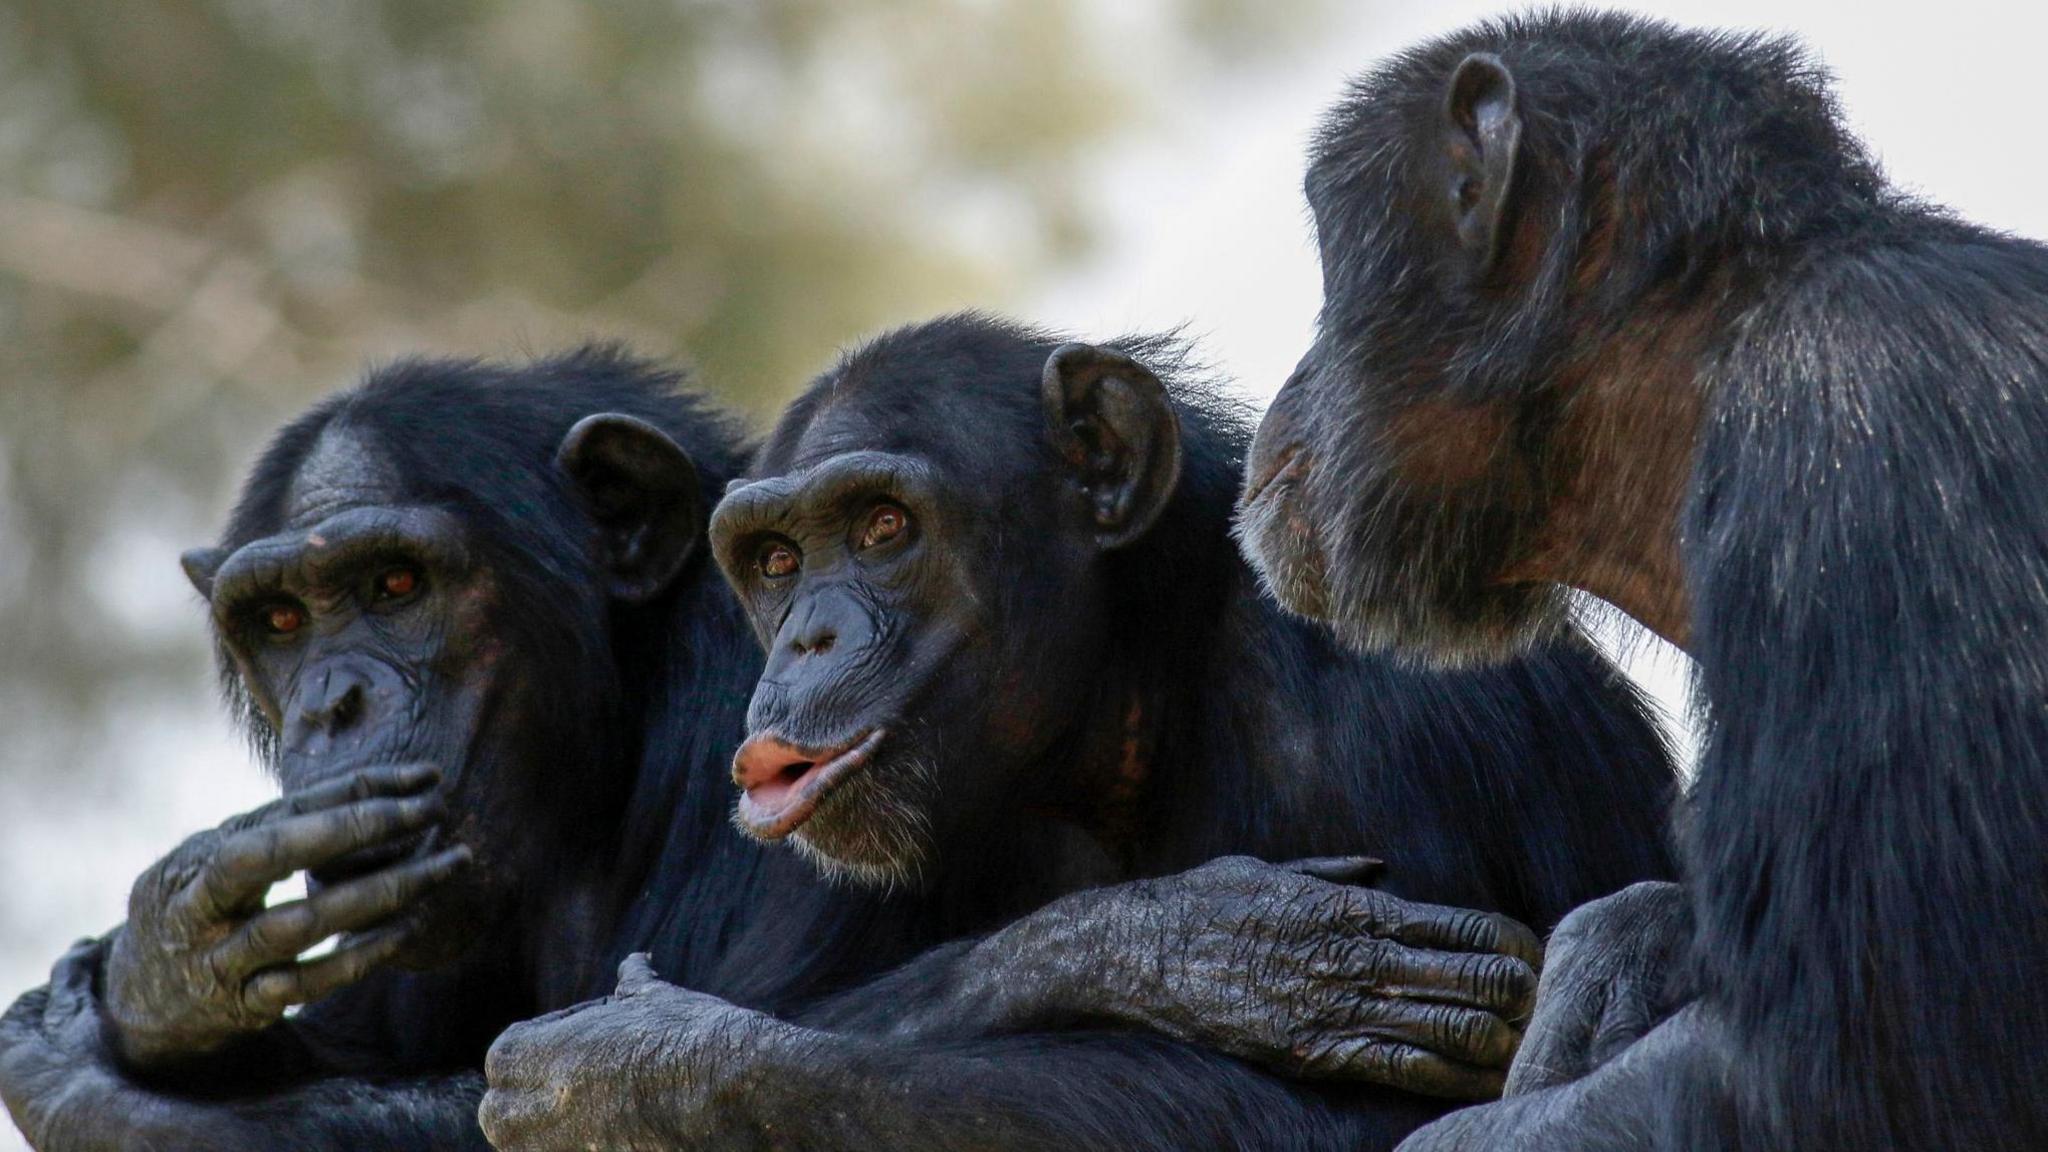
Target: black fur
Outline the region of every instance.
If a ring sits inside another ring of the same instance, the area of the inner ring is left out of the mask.
[[[1657,1119],[1673,1148],[2036,1148],[2048,1145],[2047,913],[2037,878],[2048,863],[2048,710],[2044,710],[2048,514],[2034,497],[2048,468],[2048,252],[2036,243],[1968,224],[1891,187],[1843,123],[1820,67],[1791,40],[1691,31],[1621,15],[1558,11],[1483,24],[1404,53],[1360,81],[1320,134],[1308,182],[1324,233],[1325,329],[1303,372],[1337,380],[1304,420],[1371,428],[1367,404],[1401,404],[1396,388],[1516,406],[1524,450],[1540,472],[1574,359],[1624,337],[1705,318],[1700,360],[1671,364],[1673,390],[1695,389],[1706,403],[1681,529],[1693,642],[1711,722],[1684,838],[1707,1004],[1733,1029],[1733,1102],[1702,1099]],[[1471,53],[1494,53],[1514,76],[1524,135],[1520,217],[1535,233],[1520,280],[1472,285],[1449,275],[1414,196],[1433,179],[1431,149],[1452,71]],[[1332,457],[1308,492],[1326,511],[1327,591],[1354,638],[1432,645],[1428,636],[1362,628],[1363,571],[1392,572],[1414,552],[1369,559],[1376,507],[1357,487],[1372,465]],[[1544,513],[1542,492],[1462,548],[1467,558],[1509,556]]]
[[[1265,597],[1228,535],[1251,423],[1245,408],[1204,380],[1177,339],[1147,336],[1114,344],[1166,380],[1181,429],[1181,484],[1159,521],[1135,544],[1103,555],[1109,598],[1079,695],[1059,709],[1066,726],[1037,765],[1007,777],[996,801],[950,825],[961,839],[939,843],[922,901],[968,919],[950,926],[969,931],[990,915],[1007,919],[1060,885],[1058,859],[1010,847],[1033,812],[1057,812],[1094,831],[1122,875],[1162,876],[1228,853],[1278,859],[1365,851],[1390,862],[1382,887],[1407,898],[1503,912],[1545,930],[1581,901],[1670,870],[1660,831],[1673,790],[1670,763],[1634,689],[1577,635],[1566,636],[1510,666],[1443,673],[1344,652],[1323,628],[1289,616]],[[1047,500],[1027,495],[1063,473],[1045,434],[1039,375],[1060,337],[970,313],[894,331],[856,350],[794,402],[763,447],[750,474],[775,477],[842,451],[888,451],[924,457],[976,506],[973,571],[1002,573],[1011,622],[1041,617],[1054,629],[1093,610],[1032,582],[1053,542]],[[1380,1146],[1439,1106],[1387,1108],[1384,1097],[1301,1093],[1296,1109],[1271,1111],[1240,1138],[1264,1146],[1291,1146],[1335,1120],[1355,1147]],[[1105,828],[1088,783],[1107,774],[1101,750],[1119,747],[1132,700],[1148,720],[1151,769],[1133,803]],[[940,763],[940,805],[983,805],[968,764]],[[1000,688],[982,686],[986,707],[1004,708]]]

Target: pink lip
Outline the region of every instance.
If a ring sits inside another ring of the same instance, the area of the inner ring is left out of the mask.
[[[878,728],[866,732],[848,744],[833,748],[811,749],[792,745],[771,736],[750,738],[735,757],[738,765],[761,743],[804,755],[807,759],[784,768],[771,777],[749,784],[741,780],[745,790],[736,808],[736,818],[752,835],[765,840],[779,840],[789,835],[810,819],[826,796],[841,783],[867,765],[887,732]],[[736,767],[736,777],[742,776],[742,770]]]

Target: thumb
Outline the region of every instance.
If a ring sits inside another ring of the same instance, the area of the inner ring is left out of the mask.
[[[650,953],[638,952],[630,955],[621,962],[618,971],[618,983],[614,996],[627,997],[639,994],[664,983],[652,967]]]

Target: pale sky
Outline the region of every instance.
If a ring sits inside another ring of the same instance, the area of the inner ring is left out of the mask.
[[[1212,362],[1263,403],[1307,346],[1320,286],[1299,186],[1303,147],[1317,117],[1352,72],[1409,43],[1503,10],[1499,5],[1454,0],[1433,3],[1362,3],[1294,56],[1228,83],[1198,89],[1169,65],[1155,67],[1176,108],[1135,142],[1107,149],[1094,160],[1107,240],[1097,256],[1027,300],[1021,311],[1036,320],[1093,337],[1188,324]],[[1697,0],[1642,8],[1683,23],[1787,31],[1802,35],[1836,73],[1845,110],[1898,181],[1979,221],[2028,236],[2048,237],[2048,199],[2037,179],[2048,172],[2035,119],[2048,7],[1981,4],[1822,4],[1790,0]],[[26,934],[0,942],[0,1003],[41,978],[43,969],[71,940],[117,922],[131,878],[188,833],[261,802],[271,791],[216,714],[144,708],[108,755],[135,754],[134,732],[148,731],[148,760],[90,808],[17,809],[0,860]],[[1630,667],[1675,715],[1683,711],[1684,659],[1652,642],[1631,643]],[[172,554],[160,558],[161,579],[179,581]],[[22,1147],[9,1129],[0,1133],[0,1152]]]

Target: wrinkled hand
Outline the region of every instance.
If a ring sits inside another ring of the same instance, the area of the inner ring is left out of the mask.
[[[733,1113],[749,1095],[749,1079],[769,1074],[763,1055],[798,1052],[809,1032],[766,1015],[664,982],[653,971],[645,954],[635,954],[621,964],[618,987],[611,996],[512,1026],[492,1046],[485,1061],[488,1090],[478,1114],[486,1136],[500,1152],[538,1152],[572,1148],[659,1149],[708,1140],[740,1122]]]
[[[1567,915],[1550,938],[1549,956],[1525,1042],[1510,1071],[1506,1094],[1519,1095],[1580,1079],[1613,1059],[1681,1007],[1689,995],[1681,975],[1694,930],[1690,905],[1678,884],[1642,881],[1612,895],[1585,904]]]
[[[105,1042],[92,986],[102,950],[99,941],[85,940],[72,947],[53,967],[49,984],[24,994],[0,1018],[0,1099],[33,1147],[74,1152],[133,1148],[232,1149],[264,1146],[261,1133],[246,1129],[233,1117],[207,1113],[178,1099],[153,1093],[128,1081]]]
[[[440,802],[428,793],[439,777],[432,767],[391,765],[370,768],[246,813],[189,839],[139,877],[131,892],[128,923],[116,933],[107,962],[104,1011],[121,1057],[134,1068],[153,1068],[207,1052],[277,1021],[288,1006],[313,1001],[361,979],[401,950],[410,928],[401,915],[422,896],[468,863],[468,849],[459,846],[423,859],[407,861],[266,910],[262,903],[270,886],[290,875],[410,836],[441,818]],[[354,933],[329,955],[301,963],[297,956],[332,935]]]
[[[1357,885],[1378,869],[1377,860],[1337,857],[1276,866],[1245,857],[1226,857],[1183,874],[1106,889],[1091,921],[1103,941],[1091,962],[1107,972],[1123,1004],[1109,1011],[1167,1034],[1300,1076],[1362,1080],[1433,1096],[1477,1100],[1498,1096],[1535,996],[1542,948],[1532,931],[1501,915],[1410,902]],[[1118,957],[1145,959],[1136,966]]]

